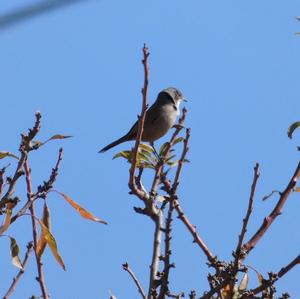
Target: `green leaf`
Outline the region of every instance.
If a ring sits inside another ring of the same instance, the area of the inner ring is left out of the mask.
[[[183,137],[179,137],[174,141],[173,145],[177,145],[176,144],[181,142],[185,139]]]
[[[174,167],[178,165],[178,160],[176,161],[170,161],[166,163],[170,166],[170,168]]]
[[[164,142],[166,143],[162,144],[159,150],[159,156],[161,156],[165,154],[166,153],[164,153],[166,149],[169,144],[169,142]]]
[[[45,144],[50,141],[53,140],[58,140],[63,139],[70,138],[73,136],[67,135],[56,134],[54,135],[45,141],[43,144]]]
[[[295,122],[291,125],[290,126],[288,129],[288,132],[287,133],[289,138],[292,139],[292,136],[295,129],[300,126],[300,121],[296,122]]]
[[[152,162],[150,158],[145,154],[143,152],[139,152],[138,155],[138,161],[142,160],[149,163],[150,164],[152,164]]]
[[[16,241],[13,237],[8,236],[10,240],[10,249],[12,260],[12,264],[17,267],[21,269],[22,269],[22,264],[19,257],[19,249],[18,245]]]
[[[143,149],[149,152],[154,153],[154,151],[153,147],[146,144],[141,143],[139,146],[139,149]]]
[[[165,162],[167,163],[172,159],[177,156],[175,155],[171,155],[171,156],[167,158]]]
[[[0,151],[0,159],[2,159],[6,157],[12,157],[18,160],[20,159],[15,155],[13,153],[2,151]]]
[[[131,159],[132,153],[131,151],[127,150],[123,151],[122,151],[113,156],[113,160],[114,159],[121,157],[122,157],[128,160],[129,161]]]
[[[183,162],[188,163],[190,163],[190,160],[188,159],[184,159]]]

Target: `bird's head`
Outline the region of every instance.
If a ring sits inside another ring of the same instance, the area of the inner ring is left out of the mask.
[[[187,100],[183,98],[182,92],[178,90],[179,89],[173,87],[169,87],[161,91],[161,93],[167,94],[172,101],[176,106],[178,109],[179,107],[179,106],[182,101],[186,101]]]

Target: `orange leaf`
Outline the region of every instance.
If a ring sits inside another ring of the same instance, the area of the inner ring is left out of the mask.
[[[44,223],[40,220],[39,221],[42,230],[42,234],[44,234],[44,237],[54,256],[57,261],[62,267],[65,271],[66,269],[64,263],[60,255],[59,255],[57,246],[56,241],[54,237]]]
[[[232,298],[231,294],[231,290],[229,289],[231,289],[230,284],[227,284],[222,290],[222,295],[224,299],[228,299]]]
[[[36,251],[38,257],[41,257],[44,251],[47,244],[43,230],[42,230],[40,238],[37,244]],[[45,200],[44,205],[43,212],[43,216],[41,220],[49,230],[50,232],[51,221],[50,216],[50,212]]]
[[[106,224],[108,223],[96,217],[92,214],[79,205],[69,197],[63,193],[59,192],[60,191],[52,190],[54,191],[61,195],[78,213],[84,218],[90,220],[104,224]]]
[[[0,228],[0,235],[1,235],[7,230],[9,226],[11,221],[12,209],[10,208],[8,208],[8,203],[7,206],[5,217],[4,223]]]

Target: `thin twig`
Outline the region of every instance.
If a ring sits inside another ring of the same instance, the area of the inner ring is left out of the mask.
[[[161,255],[160,251],[161,245],[162,225],[163,219],[163,215],[161,210],[157,211],[157,216],[155,220],[155,227],[154,238],[153,247],[152,260],[150,268],[150,277],[148,295],[148,299],[155,299],[156,297],[156,293],[157,283],[159,280],[158,274],[159,268],[159,260]]]
[[[134,281],[142,298],[145,299],[146,299],[146,296],[144,291],[139,281],[133,271],[129,266],[127,262],[122,265],[124,270],[129,273],[132,278]]]
[[[164,231],[165,237],[165,241],[164,256],[160,258],[163,260],[164,264],[164,268],[161,274],[161,283],[160,292],[158,298],[159,299],[164,299],[166,294],[169,292],[168,283],[169,285],[169,275],[170,269],[175,266],[170,262],[171,250],[171,241],[172,237],[171,235],[172,231],[172,227],[173,215],[174,207],[173,202],[169,202],[169,206],[168,213],[167,217],[165,221],[165,227]]]
[[[249,199],[248,206],[245,218],[243,220],[243,224],[240,235],[239,236],[237,247],[235,253],[236,255],[236,259],[239,259],[239,254],[240,256],[241,249],[247,229],[248,223],[253,209],[254,193],[255,195],[256,186],[258,179],[260,175],[259,165],[257,162],[254,168],[254,175]]]
[[[34,204],[33,202],[32,203],[29,208],[32,218],[33,241],[34,245],[34,251],[35,253],[37,266],[38,274],[37,280],[39,283],[42,293],[44,299],[48,299],[49,297],[45,281],[43,269],[43,265],[41,257],[38,256],[37,252],[38,236],[37,223]],[[29,202],[33,200],[32,195],[31,173],[31,170],[29,166],[27,156],[24,163],[25,174],[26,178],[27,192],[27,198]]]
[[[157,191],[158,186],[161,182],[161,176],[163,172],[164,162],[167,157],[168,157],[169,152],[172,147],[175,140],[178,135],[183,128],[183,126],[187,113],[187,109],[184,107],[182,110],[182,115],[179,119],[178,123],[175,127],[175,130],[173,134],[164,151],[164,154],[162,158],[161,156],[161,162],[157,165],[155,174],[155,178],[152,184],[151,190],[150,194],[155,195]]]
[[[173,185],[171,190],[171,194],[176,194],[179,183],[179,180],[184,162],[186,156],[189,149],[188,144],[190,136],[190,130],[188,127],[186,130],[186,136],[184,140],[184,144],[182,154],[180,159],[178,162],[178,164],[174,180]]]
[[[55,167],[53,168],[50,176],[48,181],[44,182],[43,186],[38,186],[38,189],[36,193],[32,195],[31,199],[27,201],[23,207],[11,218],[11,223],[13,223],[18,217],[22,216],[36,199],[41,198],[46,198],[47,193],[53,188],[53,185],[58,175],[59,167],[60,167],[63,155],[63,149],[61,148],[60,147],[58,156]]]
[[[148,60],[149,54],[148,49],[146,45],[144,45],[143,50],[143,58],[142,62],[144,67],[144,86],[142,90],[142,94],[143,100],[141,114],[139,117],[138,125],[138,129],[137,136],[134,148],[132,152],[132,161],[130,171],[129,183],[128,184],[132,192],[142,198],[144,197],[144,193],[136,187],[135,180],[135,170],[137,162],[138,149],[141,142],[142,135],[143,131],[147,107],[148,86],[149,78],[149,69]]]
[[[217,261],[216,256],[214,256],[197,232],[196,228],[190,222],[184,213],[182,208],[181,207],[176,194],[177,188],[179,183],[179,179],[184,161],[185,158],[188,151],[188,145],[190,134],[190,130],[186,128],[186,136],[184,142],[184,146],[183,150],[177,169],[175,177],[174,182],[171,189],[168,192],[171,197],[171,201],[173,201],[174,205],[175,208],[178,214],[178,218],[184,223],[192,235],[194,239],[194,242],[198,244],[205,254],[210,262],[213,264]],[[165,186],[168,190],[168,187],[165,183]]]
[[[263,236],[267,230],[273,222],[282,212],[282,210],[288,198],[288,197],[293,190],[300,176],[300,163],[299,163],[292,177],[285,190],[282,192],[277,204],[274,208],[272,212],[265,218],[261,226],[257,231],[244,246],[245,251],[247,254],[254,248],[257,243]]]
[[[191,224],[189,220],[184,213],[184,212],[180,205],[178,200],[176,199],[174,202],[174,206],[178,214],[178,218],[182,221],[192,235],[194,239],[194,242],[199,245],[199,246],[202,250],[206,256],[209,262],[213,265],[216,263],[217,259],[217,258],[209,249],[200,236],[197,232],[196,227]]]
[[[278,279],[282,277],[286,274],[294,267],[299,264],[300,264],[300,255],[297,256],[297,257],[292,260],[289,264],[284,267],[282,267],[280,271],[278,273],[274,273],[271,275],[272,277],[271,279],[265,280],[257,287],[247,292],[248,293],[244,295],[240,298],[243,299],[249,299],[253,298],[253,296],[260,293],[265,290],[269,287],[273,285]]]
[[[200,299],[209,299],[213,298],[212,296],[216,293],[218,292],[219,294],[220,290],[222,290],[228,283],[228,282],[224,280],[225,281],[223,281],[218,285],[213,288],[209,291],[204,294],[204,295],[199,298]]]
[[[3,299],[9,299],[12,294],[14,291],[21,277],[25,272],[32,250],[33,246],[32,242],[29,242],[27,246],[27,250],[22,264],[22,268],[18,273],[13,279],[13,281],[10,287],[4,296]]]
[[[246,257],[245,253],[242,249],[242,247],[247,230],[248,224],[253,208],[253,204],[256,187],[258,179],[260,175],[259,165],[257,162],[254,168],[253,182],[252,180],[251,190],[249,198],[247,210],[245,218],[243,219],[243,223],[240,235],[239,234],[238,243],[236,249],[234,253],[234,264],[233,268],[232,277],[233,277],[237,276],[239,269],[240,262]],[[235,279],[231,279],[230,286],[231,293],[232,293],[235,285]]]
[[[40,122],[41,116],[40,112],[36,112],[35,116],[36,120],[34,125],[32,129],[29,129],[29,131],[28,135],[22,134],[21,133],[21,138],[22,138],[20,147],[19,151],[21,152],[21,155],[18,162],[16,170],[12,178],[9,182],[9,186],[7,191],[0,201],[0,209],[4,207],[6,203],[10,200],[14,191],[15,186],[18,180],[24,173],[23,169],[26,157],[27,157],[28,152],[32,150],[32,149],[36,149],[38,147],[32,147],[31,142],[36,135],[40,129]]]

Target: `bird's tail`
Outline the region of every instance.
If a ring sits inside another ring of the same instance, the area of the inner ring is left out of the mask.
[[[101,153],[105,152],[113,147],[114,147],[120,144],[129,140],[127,135],[124,136],[117,140],[109,144],[100,150],[99,153]]]

